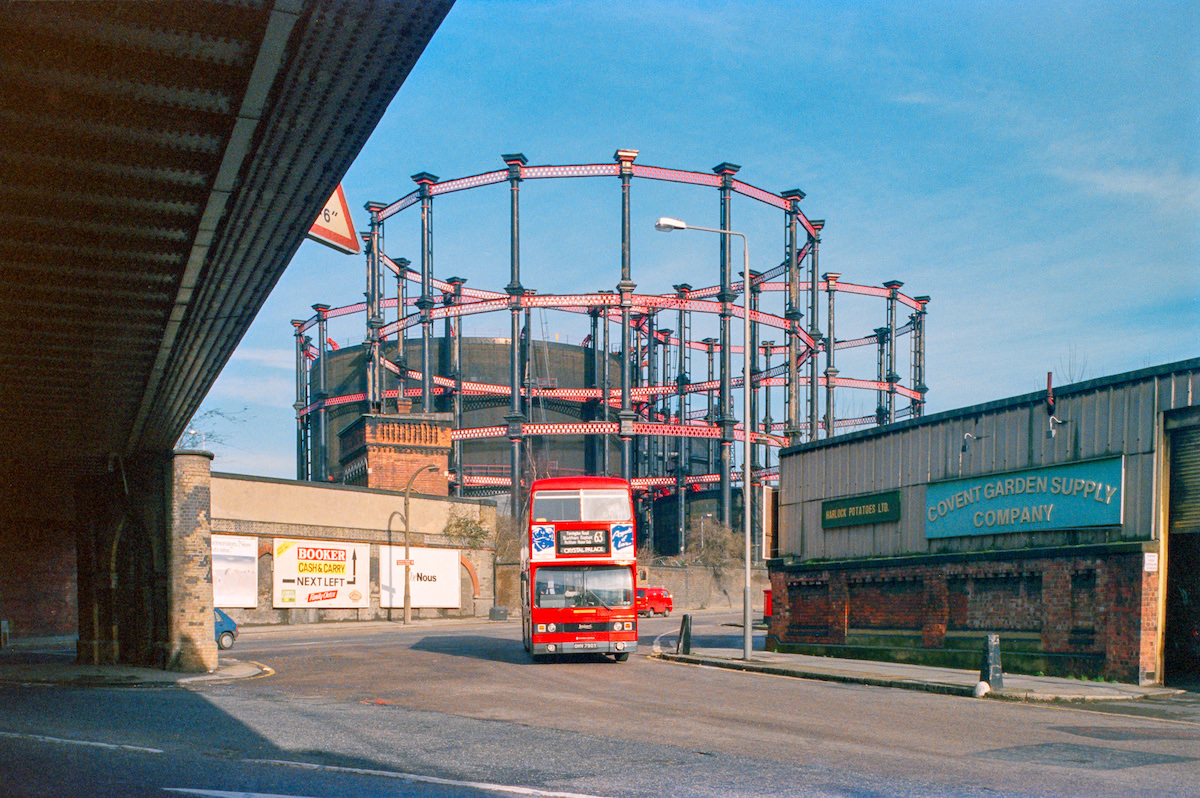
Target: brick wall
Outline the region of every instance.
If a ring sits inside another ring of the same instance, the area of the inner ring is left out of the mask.
[[[274,565],[273,546],[276,536],[267,532],[228,528],[230,524],[218,523],[214,531],[220,534],[234,534],[258,537],[257,607],[222,607],[236,623],[252,625],[275,625],[351,621],[400,620],[402,609],[382,606],[379,567],[380,547],[387,541],[375,542],[380,536],[368,530],[339,530],[344,533],[330,538],[331,529],[293,528],[291,534],[277,536],[313,540],[329,540],[341,543],[366,543],[370,545],[369,606],[362,608],[278,608],[273,605]],[[492,569],[493,551],[492,547],[466,548],[442,535],[426,535],[412,533],[411,546],[459,549],[460,608],[438,608],[416,607],[412,609],[413,618],[421,619],[487,617],[494,600]]]
[[[0,560],[4,565],[0,570],[0,620],[9,621],[10,639],[74,634],[77,630],[78,612],[76,597],[76,557],[75,534],[69,525],[55,518],[5,517],[5,534],[0,537]]]
[[[905,558],[891,563],[870,560],[772,567],[770,574],[776,609],[769,626],[768,644],[842,644],[857,631],[882,630],[920,634],[920,647],[937,650],[947,645],[948,632],[957,636],[998,632],[1046,654],[1102,657],[1101,671],[1106,677],[1142,683],[1154,681],[1158,573],[1144,572],[1140,545],[1118,545],[992,553]]]
[[[1039,574],[1017,573],[960,573],[948,577],[944,580],[947,587],[947,629],[957,631],[979,630],[1002,631],[1040,631],[1045,610],[1042,600],[1042,578]]]
[[[886,575],[879,578],[857,578],[848,585],[847,599],[849,627],[871,629],[918,630],[922,628],[924,613],[924,582],[916,575]]]
[[[170,669],[194,672],[214,671],[218,664],[217,647],[214,638],[211,569],[210,514],[211,452],[177,451],[171,467],[171,511],[167,539],[169,563],[166,666]]]
[[[257,604],[253,607],[220,606],[240,624],[277,624],[386,619],[400,617],[381,604],[379,558],[382,546],[403,544],[403,484],[398,492],[369,491],[346,486],[219,474],[213,480],[212,533],[258,538]],[[411,519],[409,539],[412,546],[457,549],[460,553],[460,608],[413,608],[414,617],[427,618],[487,616],[493,602],[493,554],[496,506],[488,500],[432,497],[417,480],[409,504]],[[356,609],[326,608],[277,608],[273,606],[273,542],[279,538],[362,543],[370,546],[369,606]],[[475,521],[491,534],[475,543],[447,533],[447,523],[456,516]],[[442,475],[434,473],[430,477],[444,481]]]
[[[387,416],[363,415],[339,434],[344,483],[366,487],[393,490],[404,490],[413,477],[413,491],[430,495],[448,496],[448,483],[444,472],[448,469],[451,444],[452,415],[431,413]],[[435,465],[436,471],[420,471],[426,465]]]

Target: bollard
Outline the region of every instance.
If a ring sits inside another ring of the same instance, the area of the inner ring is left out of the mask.
[[[687,655],[691,654],[691,638],[692,616],[688,614],[681,615],[681,625],[675,653]]]
[[[984,647],[980,675],[980,681],[985,682],[993,689],[1003,689],[1003,681],[1001,660],[999,638],[998,634],[992,633],[987,635]]]

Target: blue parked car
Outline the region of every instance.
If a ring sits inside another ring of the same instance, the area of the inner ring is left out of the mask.
[[[214,608],[214,628],[215,638],[219,649],[223,650],[231,648],[238,634],[238,626],[223,610]]]

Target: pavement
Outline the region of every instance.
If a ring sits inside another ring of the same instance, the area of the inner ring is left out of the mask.
[[[690,654],[662,652],[655,656],[668,661],[789,677],[888,687],[962,696],[974,696],[980,680],[980,671],[886,662],[859,660],[754,650],[749,661],[743,658],[743,648],[694,648]],[[1024,675],[1004,672],[1002,678],[1004,686],[997,688],[988,685],[987,698],[1024,701],[1065,702],[1119,701],[1181,694],[1183,690],[1159,686],[1142,686],[1114,682]]]
[[[790,677],[897,688],[963,696],[975,696],[980,671],[886,662],[856,660],[755,650],[749,661],[744,659],[742,648],[694,647],[689,655],[657,650],[651,655],[665,661]],[[183,686],[267,676],[274,672],[267,664],[220,654],[218,668],[210,673],[186,673],[122,665],[83,665],[75,663],[74,638],[63,637],[15,641],[0,651],[0,683],[124,687]],[[1123,701],[1180,694],[1183,690],[1159,686],[1143,686],[1112,682],[1003,673],[1003,686],[987,691],[987,698],[1031,701],[1088,702],[1095,701]],[[255,627],[255,633],[273,633],[272,627]]]
[[[252,678],[273,673],[267,665],[220,655],[218,669],[204,673],[193,673],[123,665],[101,665],[79,664],[75,662],[75,638],[57,637],[15,641],[0,651],[0,684],[130,687],[151,687],[195,684]]]

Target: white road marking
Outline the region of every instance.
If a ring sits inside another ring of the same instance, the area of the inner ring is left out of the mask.
[[[451,779],[393,771],[325,765],[283,760],[243,759],[244,763],[273,765],[336,773],[341,773],[398,779],[404,781],[445,786],[463,787],[537,798],[604,798],[596,795],[548,790],[499,784]],[[229,795],[243,795],[241,792]]]
[[[158,754],[165,752],[161,749],[122,744],[115,744],[96,741],[77,740],[51,737],[43,735],[0,732],[0,737],[5,738],[50,743],[76,745],[116,750]]]
[[[315,798],[311,796],[305,796],[278,794],[254,793],[239,791],[227,791],[184,788],[163,788],[164,791],[191,795],[204,796],[211,798]]]
[[[660,643],[666,637],[676,638],[678,634],[677,632],[665,632],[656,636],[654,640],[652,649],[655,654],[661,654],[664,650]],[[674,653],[674,646],[671,646],[672,653]]]

